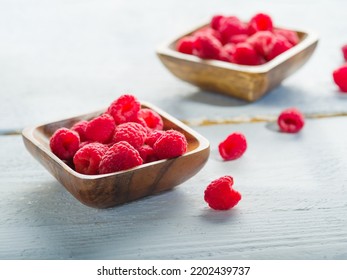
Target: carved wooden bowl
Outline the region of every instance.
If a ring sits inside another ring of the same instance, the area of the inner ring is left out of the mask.
[[[231,96],[249,101],[255,101],[280,84],[283,80],[301,67],[312,55],[317,45],[318,41],[317,35],[311,32],[295,30],[299,34],[300,42],[295,46],[266,63],[258,66],[248,66],[235,64],[222,61],[212,60],[203,60],[198,57],[178,52],[175,49],[176,42],[183,37],[192,34],[197,30],[207,25],[205,24],[170,41],[157,49],[157,54],[162,62],[172,74],[184,81],[188,82],[199,87],[210,91],[222,93]]]
[[[56,129],[63,127],[70,127],[79,120],[88,120],[105,111],[103,110],[85,115],[24,129],[22,134],[24,143],[28,151],[77,199],[84,204],[96,208],[106,208],[125,203],[168,190],[180,184],[195,175],[204,165],[208,159],[210,150],[209,143],[206,139],[196,132],[173,117],[154,106],[148,103],[142,102],[142,107],[151,109],[159,113],[163,119],[164,123],[164,129],[174,129],[180,131],[186,136],[188,143],[188,150],[186,154],[172,159],[162,160],[149,163],[124,171],[101,175],[84,175],[75,171],[51,152],[49,146],[49,139]]]

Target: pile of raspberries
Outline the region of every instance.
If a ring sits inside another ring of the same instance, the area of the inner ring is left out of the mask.
[[[299,43],[299,39],[298,35],[295,31],[283,29],[274,28],[272,19],[269,15],[262,13],[258,13],[251,18],[247,23],[241,21],[238,17],[234,16],[215,15],[210,22],[209,26],[203,28],[196,31],[192,34],[184,37],[179,40],[176,45],[177,51],[187,54],[198,56],[202,59],[214,59],[242,65],[261,65],[271,60]]]
[[[165,130],[163,120],[157,112],[148,108],[142,108],[140,103],[134,95],[126,94],[113,101],[106,111],[100,115],[90,120],[82,120],[76,123],[70,128],[60,128],[54,132],[50,139],[50,147],[52,152],[59,158],[74,168],[77,172],[88,175],[106,174],[126,170],[140,165],[158,160],[172,158],[180,156],[186,153],[188,144],[184,134],[176,130],[171,129]]]

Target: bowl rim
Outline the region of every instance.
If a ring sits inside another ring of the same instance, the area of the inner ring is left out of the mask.
[[[166,112],[154,105],[148,102],[140,101],[141,105],[146,107],[152,109],[158,113],[163,117],[194,137],[199,144],[196,148],[186,153],[181,156],[170,159],[166,159],[158,160],[153,162],[147,163],[134,167],[127,170],[104,174],[92,175],[88,175],[77,172],[62,160],[57,157],[51,150],[37,140],[33,133],[39,128],[48,125],[76,118],[81,119],[90,115],[96,115],[101,113],[105,111],[105,108],[92,112],[67,118],[54,121],[24,128],[22,131],[22,136],[31,142],[51,159],[61,166],[65,171],[74,176],[80,179],[85,180],[95,180],[115,176],[129,172],[134,172],[138,169],[141,169],[167,161],[174,160],[178,158],[188,157],[192,154],[202,151],[209,148],[210,144],[208,140],[200,134],[182,122]]]
[[[222,61],[210,59],[202,59],[196,56],[183,53],[179,52],[175,50],[171,47],[176,42],[183,37],[188,35],[201,28],[205,27],[210,23],[206,22],[203,24],[201,24],[192,28],[188,31],[165,42],[158,46],[156,50],[157,55],[162,55],[172,57],[181,60],[187,61],[204,65],[236,71],[252,73],[266,73],[277,66],[283,63],[291,57],[299,53],[311,45],[317,42],[319,38],[317,33],[312,30],[294,29],[290,29],[279,26],[274,27],[280,29],[285,29],[303,33],[306,35],[299,43],[283,53],[279,55],[273,59],[261,65],[252,66],[248,65],[242,65],[229,62]]]

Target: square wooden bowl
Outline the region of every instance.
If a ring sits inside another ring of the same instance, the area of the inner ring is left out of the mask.
[[[172,74],[184,81],[188,82],[203,89],[224,94],[249,101],[255,101],[280,84],[283,80],[301,67],[312,55],[318,43],[318,36],[313,32],[294,30],[299,34],[300,42],[295,46],[266,63],[258,66],[249,66],[241,65],[215,60],[203,60],[196,56],[178,52],[175,48],[177,41],[184,36],[190,35],[199,29],[207,26],[207,23],[186,33],[178,37],[163,45],[157,49],[157,54],[162,62]]]
[[[67,164],[52,153],[49,146],[49,140],[51,136],[58,128],[65,127],[69,128],[75,123],[80,120],[89,120],[101,114],[104,110],[59,121],[24,129],[22,135],[24,143],[28,151],[77,199],[84,204],[96,208],[106,208],[136,200],[146,196],[156,194],[163,191],[168,190],[180,184],[195,175],[204,165],[208,159],[210,150],[209,143],[205,138],[184,124],[160,109],[148,103],[142,102],[142,107],[151,109],[160,114],[164,122],[164,129],[174,129],[180,131],[186,136],[188,143],[188,152],[179,157],[147,163],[125,171],[101,175],[87,175],[81,174],[75,171]]]

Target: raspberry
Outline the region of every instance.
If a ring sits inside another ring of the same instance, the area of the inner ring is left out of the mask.
[[[102,158],[108,149],[108,147],[100,143],[91,143],[84,146],[77,151],[73,158],[73,162],[75,167],[75,170],[80,173],[88,175],[95,175],[99,173],[99,165]]]
[[[339,88],[342,92],[347,92],[347,63],[333,71],[333,77],[334,81]]]
[[[241,194],[237,191],[232,188],[233,182],[233,178],[230,176],[223,176],[213,181],[209,184],[205,190],[204,195],[204,199],[212,209],[219,210],[228,210],[236,206],[241,199]]]
[[[275,40],[275,36],[272,32],[268,31],[259,31],[248,38],[247,42],[251,44],[258,54],[265,58],[266,57],[268,56],[271,50]]]
[[[82,142],[87,140],[85,133],[88,122],[89,121],[83,120],[80,121],[74,124],[70,129],[76,131],[79,135],[80,137],[80,141]]]
[[[153,147],[155,143],[165,132],[166,131],[158,130],[154,130],[152,131],[148,134],[146,139],[145,142],[148,145],[152,147]]]
[[[128,122],[119,125],[116,127],[113,139],[113,142],[116,143],[122,141],[126,141],[136,149],[143,145],[147,136],[147,130],[143,126],[138,123],[132,122]]]
[[[103,114],[91,120],[87,125],[86,129],[85,134],[88,140],[95,141],[102,143],[108,143],[112,139],[114,132],[115,128],[115,124],[114,120],[112,116],[108,114]]]
[[[223,44],[229,43],[232,36],[243,34],[247,34],[247,25],[242,22],[238,17],[234,16],[229,16],[231,17],[227,17],[222,20],[221,21],[219,31],[221,35]]]
[[[128,94],[126,94],[119,97],[119,98],[112,102],[108,109],[107,108],[107,113],[111,115],[114,119],[117,125],[118,124],[119,124],[131,121],[136,121],[137,117],[137,115],[141,107],[140,103],[135,96]]]
[[[138,151],[140,155],[143,160],[143,163],[147,163],[152,162],[157,160],[157,157],[155,155],[154,150],[151,146],[147,145],[144,145],[139,148],[138,147]]]
[[[80,142],[80,138],[77,132],[74,131],[66,128],[61,128],[57,130],[56,130],[54,134],[51,136],[50,141],[50,146],[51,150],[56,156],[62,160],[68,160],[72,159],[74,155],[77,151],[79,148]]]
[[[165,131],[165,132],[155,143],[153,147],[155,154],[158,158],[159,159],[164,159],[177,157],[183,155],[187,150],[188,143],[184,135],[181,133],[175,130],[170,129],[172,130]]]
[[[218,59],[220,56],[220,52],[222,48],[222,44],[215,38],[213,36],[205,35],[200,35],[196,37],[195,46],[195,48],[193,54],[194,54],[203,59]]]
[[[238,64],[247,65],[259,65],[264,63],[265,61],[262,56],[259,55],[252,46],[252,45],[246,42],[244,43],[240,43],[236,45],[235,50],[233,57],[234,62]]]
[[[229,57],[231,57],[232,58],[235,52],[236,48],[237,47],[233,44],[231,43],[229,43],[223,46],[224,51],[228,53]],[[232,60],[231,58],[230,60]]]
[[[271,60],[279,55],[284,52],[291,48],[292,46],[288,41],[287,39],[281,36],[276,36],[272,46],[269,52],[266,57],[267,61]]]
[[[186,36],[182,38],[176,43],[176,48],[179,52],[187,54],[193,54],[194,45],[195,39],[195,37],[191,36]]]
[[[345,60],[347,61],[347,44],[343,46],[342,49],[343,55]]]
[[[104,174],[121,171],[125,170],[141,165],[143,161],[139,153],[135,148],[125,141],[122,141],[115,144],[109,148],[102,158],[99,167],[99,174]]]
[[[216,15],[211,19],[210,26],[215,30],[219,30],[220,28],[221,22],[226,18],[222,15]]]
[[[211,36],[215,38],[219,41],[221,42],[222,38],[221,39],[221,34],[216,30],[209,27],[205,27],[201,29],[200,29],[193,34],[194,37],[197,37],[201,35]]]
[[[230,37],[229,42],[230,43],[236,44],[241,43],[247,41],[248,37],[249,38],[247,34],[237,34],[239,35],[234,35]]]
[[[224,160],[234,160],[240,158],[245,152],[247,148],[247,142],[245,137],[242,133],[236,132],[227,136],[227,138],[219,144],[218,148],[221,156]]]
[[[145,109],[141,109],[138,114],[138,117],[143,119],[145,122],[146,126],[152,130],[162,130],[164,126],[163,123],[163,121],[160,115],[156,112],[150,109],[144,108]]]
[[[298,109],[294,108],[289,108],[283,111],[282,111],[278,118],[277,122],[281,131],[287,133],[296,133],[300,131],[303,128],[304,124],[304,117],[303,115]]]
[[[283,29],[275,29],[274,32],[275,35],[282,36],[287,39],[289,43],[293,46],[297,45],[299,43],[299,39],[298,35],[295,31]]]
[[[268,30],[271,31],[273,30],[273,23],[271,18],[269,15],[262,13],[258,13],[252,17],[248,24],[248,34],[251,35],[252,35],[257,32],[260,31]]]

